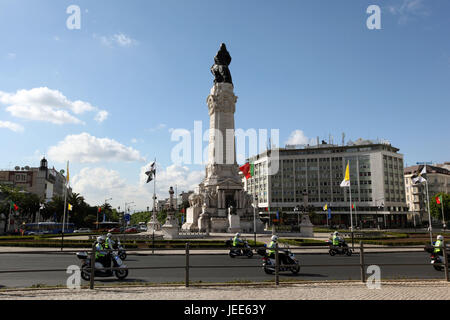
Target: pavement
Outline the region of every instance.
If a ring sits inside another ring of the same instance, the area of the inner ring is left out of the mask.
[[[192,286],[188,288],[180,286],[134,287],[116,287],[88,289],[60,289],[0,290],[0,300],[101,300],[105,301],[112,300],[183,300],[187,301],[204,300],[267,300],[269,296],[271,300],[436,300],[437,296],[441,300],[450,300],[450,283],[443,281],[420,281],[416,282],[396,281],[381,282],[379,289],[370,289],[367,285],[360,282],[315,282],[300,284],[283,284],[279,286],[271,285],[243,285],[221,286],[216,285],[206,286]]]

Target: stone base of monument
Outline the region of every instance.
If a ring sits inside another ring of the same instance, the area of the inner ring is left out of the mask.
[[[161,228],[164,239],[177,239],[179,236],[179,229],[178,222],[175,218],[173,214],[174,213],[169,213],[167,217],[166,222]]]
[[[313,237],[314,235],[313,229],[313,225],[310,221],[309,215],[305,214],[303,214],[301,219],[300,228],[300,232],[302,237]]]
[[[198,222],[199,217],[202,211],[202,208],[198,207],[188,207],[186,213],[186,221],[187,222],[182,225],[182,230],[184,231],[193,232],[197,232],[199,231]]]
[[[229,214],[228,216],[228,220],[229,224],[228,231],[229,233],[233,233],[240,232],[241,230],[240,218],[239,215],[235,214]]]
[[[241,228],[241,232],[248,233],[253,233],[254,231],[254,224],[255,224],[253,219],[249,220],[242,220],[241,218],[240,224]],[[264,224],[261,220],[257,219],[256,222],[256,233],[262,233],[265,231]]]
[[[198,220],[198,228],[199,232],[204,232],[208,234],[209,234],[210,228],[210,218],[208,213],[201,213]]]
[[[210,232],[225,233],[228,231],[229,223],[227,218],[215,217],[213,217],[210,219],[211,223],[211,228]]]
[[[147,223],[147,232],[160,231],[161,229],[161,224],[159,222],[155,222],[151,221]]]

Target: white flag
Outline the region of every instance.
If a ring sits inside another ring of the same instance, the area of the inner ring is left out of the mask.
[[[413,184],[417,184],[422,183],[427,181],[424,177],[425,174],[426,176],[426,166],[424,166],[420,173],[416,175],[415,173],[411,178],[413,183]]]
[[[346,168],[345,177],[343,181],[341,182],[340,187],[350,187],[350,178],[349,167],[349,163],[348,163]]]

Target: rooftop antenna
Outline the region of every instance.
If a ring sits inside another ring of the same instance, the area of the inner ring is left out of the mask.
[[[343,131],[342,136],[342,146],[345,146],[345,134]]]
[[[317,147],[319,147],[319,136],[317,136]]]

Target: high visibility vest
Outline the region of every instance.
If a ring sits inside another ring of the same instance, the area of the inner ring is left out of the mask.
[[[339,237],[335,235],[334,235],[332,239],[333,246],[334,245],[339,245]]]
[[[105,245],[105,249],[112,249],[112,240],[110,238],[106,238]]]
[[[442,252],[440,251],[443,249],[439,248],[442,246],[442,241],[440,240],[438,240],[436,241],[434,247],[435,245],[434,253]]]
[[[240,242],[238,237],[235,236],[233,240],[233,246],[237,246],[239,242]]]
[[[98,259],[100,257],[106,256],[105,255],[105,253],[103,252],[104,248],[103,247],[99,242],[96,246],[95,258]]]
[[[274,251],[276,244],[274,241],[271,241],[268,247],[270,249],[272,249],[267,252],[270,254],[275,254],[275,249]]]

